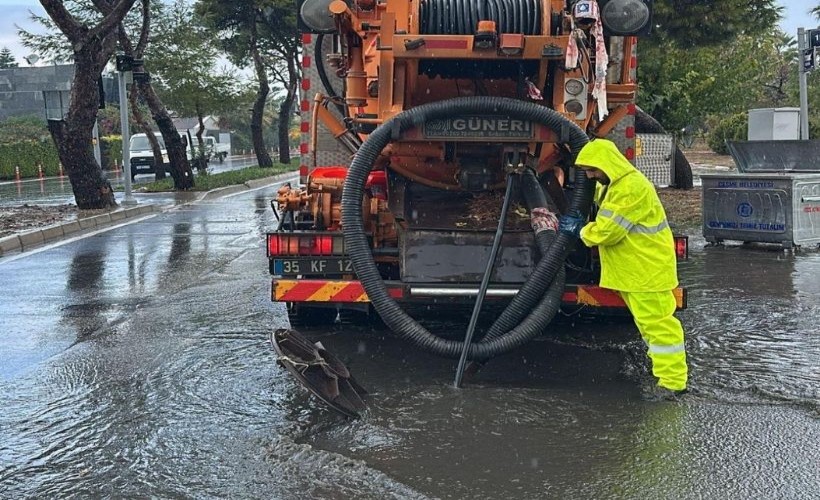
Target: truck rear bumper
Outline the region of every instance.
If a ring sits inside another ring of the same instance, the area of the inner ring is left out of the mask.
[[[370,301],[359,280],[279,279],[273,278],[271,297],[274,302],[301,302],[366,303]],[[478,286],[439,284],[411,284],[394,281],[385,281],[389,295],[399,302],[424,304],[429,303],[473,303],[478,292]],[[606,309],[626,309],[626,305],[616,291],[592,285],[567,285],[563,294],[562,301],[565,306],[581,306]],[[518,287],[490,287],[487,292],[486,300],[510,300],[518,291]],[[687,305],[686,290],[679,287],[674,290],[678,309],[685,309]]]

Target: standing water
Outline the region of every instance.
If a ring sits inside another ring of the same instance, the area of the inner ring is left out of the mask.
[[[685,327],[694,393],[677,403],[642,401],[641,386],[647,382],[642,346],[631,323],[565,317],[545,336],[491,362],[461,391],[451,386],[456,363],[422,353],[387,332],[345,327],[303,331],[338,355],[370,392],[368,409],[359,420],[347,420],[327,410],[280,368],[267,340],[272,329],[288,326],[284,307],[269,302],[269,279],[262,241],[265,229],[274,226],[267,208],[272,190],[185,206],[147,220],[0,263],[0,497],[117,496],[283,498],[473,498],[820,497],[820,374],[817,361],[820,357],[820,255],[738,247],[692,248],[692,258],[682,265],[681,281],[689,290],[689,308],[680,315]]]

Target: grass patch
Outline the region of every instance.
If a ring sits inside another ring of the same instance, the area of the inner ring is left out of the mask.
[[[191,191],[207,191],[218,188],[227,186],[243,184],[248,181],[256,179],[268,177],[278,174],[292,171],[298,167],[295,161],[290,164],[274,164],[271,168],[249,167],[236,170],[211,174],[199,174],[195,176],[195,186]],[[173,180],[169,175],[165,180],[152,182],[139,187],[140,192],[163,192],[174,191]]]

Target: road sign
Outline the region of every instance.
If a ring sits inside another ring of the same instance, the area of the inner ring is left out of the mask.
[[[808,30],[809,38],[809,47],[820,47],[820,29],[815,29],[813,30]]]
[[[815,69],[815,60],[816,60],[814,47],[808,49],[804,49],[803,52],[802,64],[803,72],[809,72]]]

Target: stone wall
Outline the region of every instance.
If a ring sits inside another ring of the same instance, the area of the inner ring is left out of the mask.
[[[72,83],[74,72],[73,64],[33,67],[23,67],[0,69],[0,122],[10,117],[30,115],[45,117],[45,106],[42,91],[49,90],[69,91]],[[105,101],[116,103],[118,98],[116,82],[114,78],[104,77]]]

